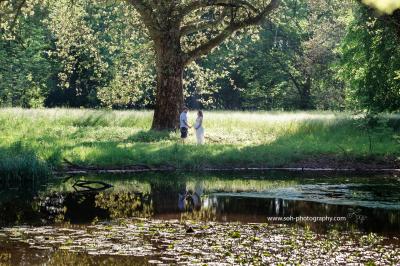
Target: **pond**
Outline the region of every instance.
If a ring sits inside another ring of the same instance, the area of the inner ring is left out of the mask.
[[[61,264],[66,261],[88,264],[113,264],[117,265],[177,263],[188,264],[210,264],[217,263],[240,264],[290,263],[307,262],[321,263],[330,260],[332,264],[357,262],[381,264],[400,262],[400,243],[397,237],[400,231],[400,178],[386,175],[354,176],[320,173],[299,174],[284,172],[261,172],[227,173],[153,173],[129,175],[111,175],[73,176],[42,184],[14,184],[9,181],[0,193],[0,262],[12,264]]]

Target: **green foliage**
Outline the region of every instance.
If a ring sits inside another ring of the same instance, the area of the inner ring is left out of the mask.
[[[351,1],[305,0],[283,0],[279,9],[274,16],[259,27],[254,27],[239,31],[208,55],[188,65],[185,72],[185,94],[187,105],[198,108],[272,110],[321,109],[369,109],[374,112],[398,110],[400,105],[399,89],[400,57],[398,26],[398,10],[391,15],[377,16],[374,10],[360,3],[356,4]],[[87,0],[71,1],[28,0],[20,11],[20,16],[14,17],[11,11],[24,1],[8,0],[0,2],[0,105],[7,106],[38,107],[43,106],[101,107],[118,108],[153,108],[155,99],[154,92],[156,76],[154,48],[143,22],[133,6],[123,2],[110,2]],[[185,52],[214,36],[215,32],[201,32],[190,34],[182,40],[182,48]],[[368,4],[390,13],[394,10],[393,1],[363,1]],[[185,23],[189,23],[205,12],[199,10],[187,17]],[[209,11],[206,16],[216,15]]]
[[[22,16],[17,17],[13,26],[13,17],[3,16],[0,35],[6,46],[0,51],[3,65],[24,60],[23,68],[17,69],[0,69],[0,75],[14,81],[4,80],[5,85],[0,86],[5,104],[12,106],[34,107],[43,105],[47,106],[96,107],[102,106],[116,108],[139,107],[150,107],[154,106],[155,70],[155,61],[153,45],[140,17],[132,5],[122,2],[101,2],[89,0],[69,1],[51,1],[29,0],[21,11]],[[339,109],[343,101],[343,86],[332,73],[332,65],[336,62],[335,45],[340,42],[344,22],[342,18],[347,15],[348,5],[338,1],[314,0],[285,0],[271,21],[266,21],[260,28],[254,27],[239,31],[212,53],[188,65],[185,72],[185,84],[187,103],[191,106],[202,108],[259,109]],[[210,39],[216,32],[199,31],[182,39],[182,49],[186,51]],[[26,43],[31,39],[38,40],[40,45],[27,47],[33,52],[24,49],[9,48],[10,43],[18,47],[18,38]],[[17,8],[19,1],[6,1],[1,3],[7,11]],[[205,11],[199,10],[185,18],[185,23],[192,23]],[[30,61],[32,52],[36,54],[40,60]],[[10,90],[16,81],[19,85],[20,90]],[[206,16],[213,16],[210,9]],[[262,1],[251,1],[257,5]],[[32,75],[33,82],[28,81]]]
[[[52,46],[50,33],[40,19],[46,14],[43,10],[37,9],[35,15],[22,19],[20,28],[18,38],[12,39],[1,38],[6,36],[0,34],[0,101],[0,105],[5,106],[39,107],[43,105],[48,93],[48,89],[51,85],[53,72],[57,70],[57,63],[51,60],[46,52]]]
[[[382,16],[384,17],[378,17],[367,7],[360,5],[352,22],[342,46],[343,57],[339,74],[347,86],[346,94],[347,106],[352,109],[366,109],[376,112],[388,110],[389,111],[399,110],[400,106],[400,82],[398,78],[398,71],[400,68],[400,48],[399,44],[398,27],[394,17]]]
[[[146,105],[151,101],[155,82],[154,72],[153,51],[139,18],[132,6],[125,3],[111,3],[83,0],[72,3],[68,1],[32,1],[21,2],[23,8],[17,17],[11,17],[11,10],[20,6],[10,1],[2,1],[1,4],[8,8],[9,17],[0,16],[0,96],[2,105],[27,107],[52,106],[94,107],[98,106],[117,107],[125,107],[137,104]]]
[[[67,104],[71,106],[96,106],[103,105],[109,107],[124,107],[135,104],[146,90],[144,88],[154,86],[154,73],[152,60],[152,53],[148,40],[137,15],[131,6],[124,3],[98,3],[87,0],[82,0],[71,5],[69,1],[59,1],[49,6],[50,13],[48,21],[49,26],[56,38],[56,49],[52,55],[63,65],[63,70],[58,73],[60,87],[65,90],[72,89],[76,98],[83,98],[81,102]]]
[[[219,86],[218,91],[213,91],[210,97],[214,99],[212,106],[219,108],[274,109],[283,109],[287,110],[300,109],[342,109],[344,94],[344,85],[334,74],[339,55],[337,49],[344,35],[347,22],[346,17],[351,10],[353,3],[320,0],[316,1],[295,1],[287,0],[282,2],[278,13],[274,16],[273,21],[266,22],[249,34],[239,34],[216,52],[207,57],[201,64],[208,66],[213,69],[223,69],[226,74],[215,81]],[[218,58],[224,58],[223,63]]]

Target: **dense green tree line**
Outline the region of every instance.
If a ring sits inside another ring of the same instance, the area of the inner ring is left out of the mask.
[[[400,32],[398,26],[400,19],[400,15],[398,11],[391,15],[378,15],[371,9],[363,5],[359,5],[355,13],[355,17],[349,26],[348,31],[341,48],[342,58],[340,66],[339,73],[346,84],[346,103],[349,108],[362,108],[374,112],[387,111],[398,111],[400,107],[400,47],[399,43]]]
[[[186,102],[192,107],[199,108],[288,110],[301,109],[369,109],[379,111],[400,109],[400,52],[398,23],[400,15],[393,8],[383,15],[357,1],[319,0],[283,0],[275,13],[257,26],[238,31],[207,55],[193,61],[186,66],[184,73],[184,91]],[[149,34],[135,9],[124,2],[85,0],[73,1],[61,0],[50,4],[34,1],[24,11],[24,15],[6,21],[0,20],[0,102],[1,106],[20,106],[27,107],[53,106],[134,108],[153,108],[156,96],[156,77],[155,52]],[[192,33],[187,28],[188,36],[181,41],[184,48],[214,37],[209,32]],[[219,12],[202,12],[201,17],[210,16],[211,21],[217,21]],[[363,1],[374,6],[373,1]],[[196,30],[202,25],[198,22]],[[5,18],[5,4],[3,8]]]

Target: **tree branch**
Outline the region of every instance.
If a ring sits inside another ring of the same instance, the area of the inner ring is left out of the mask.
[[[160,26],[153,12],[153,8],[150,4],[143,0],[127,0],[127,2],[134,6],[134,7],[139,14],[141,16],[142,20],[150,32],[151,35],[160,30]]]
[[[218,26],[224,22],[224,20],[228,14],[228,8],[225,8],[222,13],[217,19],[210,21],[203,21],[195,23],[192,23],[181,27],[181,36],[186,35],[197,32],[203,30]]]
[[[301,94],[302,88],[306,85],[299,82],[298,81],[290,71],[279,59],[280,58],[275,58],[276,62],[278,63],[281,68],[282,72],[283,71],[287,74],[289,78],[293,83],[297,89],[299,93],[300,94]]]
[[[227,38],[233,33],[238,30],[253,25],[257,25],[263,20],[265,16],[272,12],[279,4],[279,0],[271,0],[269,4],[260,12],[256,16],[250,17],[239,22],[231,21],[229,25],[216,36],[193,50],[187,53],[186,53],[184,62],[187,64],[201,56],[208,54],[211,50],[219,45]],[[195,1],[198,2],[221,2],[219,1],[210,1],[205,0],[201,1]]]
[[[10,23],[10,29],[13,30],[16,25],[18,21],[19,16],[21,15],[22,9],[25,5],[26,4],[26,0],[22,0],[20,1],[12,4],[12,3],[9,4],[10,10],[7,10],[10,12],[0,10],[0,23],[2,19],[2,18],[8,15],[12,16],[12,20]],[[0,4],[2,2],[5,2],[5,0],[0,0]]]
[[[201,8],[215,6],[234,7],[238,8],[239,7],[245,7],[255,12],[259,10],[247,1],[245,0],[234,0],[236,1],[228,0],[196,0],[182,7],[180,12],[182,17],[196,10]]]
[[[11,28],[13,28],[17,23],[18,18],[20,15],[22,11],[22,9],[26,3],[26,0],[22,0],[17,7],[15,15],[13,21],[11,25]]]

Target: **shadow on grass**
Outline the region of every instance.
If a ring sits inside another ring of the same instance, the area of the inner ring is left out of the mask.
[[[129,142],[136,142],[149,143],[163,141],[173,140],[177,140],[179,139],[175,136],[174,132],[166,131],[156,131],[152,130],[144,131],[146,130],[141,130],[135,134],[128,137],[126,141]]]
[[[101,110],[94,111],[85,112],[82,116],[78,117],[72,117],[71,125],[77,127],[107,127],[111,126],[122,127],[134,127],[141,128],[146,127],[146,121],[143,117],[131,116],[124,116],[120,117],[113,112]]]
[[[100,126],[104,127],[110,125],[110,117],[111,115],[106,113],[100,112],[99,113],[95,113],[89,114],[83,117],[78,120],[73,121],[72,125],[78,127],[89,127]]]

